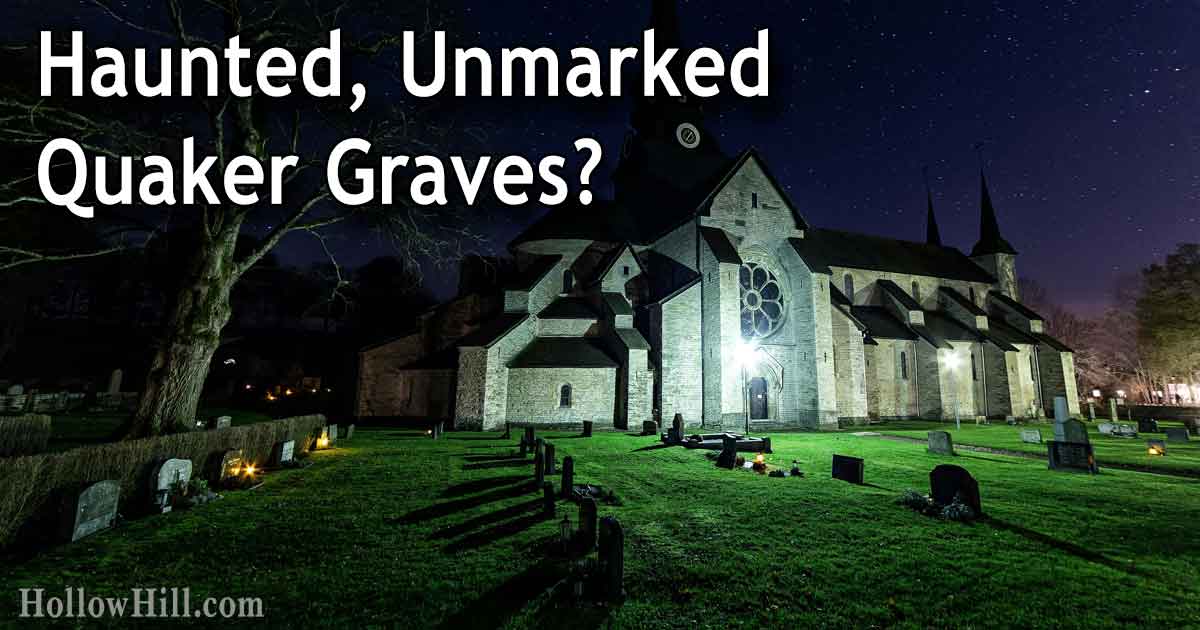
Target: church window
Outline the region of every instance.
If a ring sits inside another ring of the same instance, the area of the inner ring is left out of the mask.
[[[901,379],[907,380],[908,376],[907,357],[905,352],[901,352],[899,361],[900,365]]]
[[[766,338],[777,332],[782,325],[786,311],[785,306],[785,298],[781,282],[766,266],[756,262],[747,262],[739,269],[739,278],[741,290],[741,330],[744,338]]]
[[[574,276],[571,270],[567,269],[562,273],[562,293],[568,293],[572,291],[574,284]]]
[[[971,372],[973,381],[978,381],[978,376],[976,366],[976,359],[973,353],[970,355],[971,361]]]
[[[626,265],[622,267],[622,275],[628,277],[630,274],[630,267]]]
[[[758,208],[759,204],[758,199],[758,194],[755,192],[751,192],[751,208]]]
[[[914,280],[911,285],[912,291],[912,295],[913,299],[919,303],[921,301],[920,288],[918,282]]]
[[[854,281],[851,274],[848,273],[844,275],[844,291],[847,297],[853,302],[855,293],[854,288]]]
[[[559,396],[559,407],[571,407],[572,403],[572,388],[570,384],[564,384],[560,387]]]

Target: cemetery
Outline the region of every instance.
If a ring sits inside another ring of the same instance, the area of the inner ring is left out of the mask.
[[[784,432],[767,434],[769,448],[742,451],[737,435],[722,436],[720,449],[692,448],[633,432],[558,430],[513,426],[506,433],[363,427],[330,420],[311,425],[311,440],[215,450],[210,460],[164,459],[146,476],[146,516],[126,519],[124,482],[100,481],[80,490],[69,513],[61,543],[3,564],[0,580],[11,586],[57,586],[68,575],[86,575],[89,594],[117,593],[139,584],[188,584],[197,595],[237,593],[262,597],[270,625],[405,625],[418,618],[422,627],[829,627],[964,625],[1069,626],[1179,626],[1200,620],[1200,540],[1193,535],[1200,489],[1195,478],[1107,467],[1126,445],[1154,463],[1199,458],[1196,439],[1183,444],[1159,434],[1126,441],[1086,426],[1099,466],[1098,474],[1047,469],[1047,443],[1056,441],[1052,424],[955,428],[934,422],[879,427],[883,432]],[[194,507],[178,490],[199,477],[222,499]],[[965,450],[983,441],[1026,456]],[[1046,437],[1042,445],[1023,441],[1021,431],[1036,429]],[[1145,440],[1159,441],[1170,454],[1153,458]],[[746,472],[718,465],[727,451]]]

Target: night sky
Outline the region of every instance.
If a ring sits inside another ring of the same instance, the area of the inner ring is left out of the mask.
[[[983,140],[986,167],[1004,235],[1019,250],[1018,271],[1047,285],[1063,303],[1089,313],[1102,308],[1116,279],[1166,255],[1178,242],[1200,238],[1197,210],[1200,192],[1197,62],[1200,58],[1200,3],[957,2],[942,6],[924,2],[891,3],[680,0],[680,15],[685,43],[735,49],[751,44],[756,28],[772,29],[772,101],[767,104],[723,101],[707,119],[728,154],[757,146],[807,219],[814,225],[920,240],[924,234],[924,197],[921,168],[928,165],[943,240],[968,251],[978,235],[978,163],[973,145]],[[647,21],[649,2],[573,1],[569,3],[477,2],[462,17],[466,35],[490,47],[528,45],[607,47],[636,40]],[[627,120],[627,104],[613,103],[599,109],[566,98],[532,105],[495,137],[498,148],[533,155],[565,151],[578,135],[597,135],[614,160]],[[536,211],[506,208],[512,219],[489,229],[501,247]]]

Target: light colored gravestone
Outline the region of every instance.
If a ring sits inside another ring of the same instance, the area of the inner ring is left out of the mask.
[[[19,384],[14,384],[7,388],[6,395],[11,396],[21,396],[25,395],[25,391],[23,386]]]
[[[295,440],[287,440],[276,444],[272,452],[272,466],[278,466],[292,462],[294,459]]]
[[[1061,423],[1070,418],[1068,405],[1065,397],[1059,396],[1054,398],[1054,419],[1056,423]]]
[[[355,431],[355,425],[351,423],[347,428],[343,439],[348,440],[352,439]]]
[[[75,541],[94,533],[110,528],[115,520],[119,503],[120,487],[118,481],[107,480],[95,483],[85,489],[79,494],[74,506],[70,540]]]
[[[330,443],[331,444],[337,441],[338,437],[338,425],[334,424],[330,424],[327,428],[327,436]]]
[[[1039,444],[1042,443],[1042,437],[1040,431],[1036,429],[1025,429],[1020,432],[1022,442],[1027,443]]]
[[[931,431],[927,433],[928,445],[928,452],[936,454],[951,455],[955,454],[950,433],[946,431]]]
[[[187,459],[168,459],[160,465],[154,478],[153,496],[155,504],[162,513],[170,512],[172,508],[170,501],[173,491],[180,485],[186,485],[190,480],[193,468],[192,462]]]
[[[232,416],[220,416],[215,419],[214,428],[219,429],[227,428],[231,427],[232,420]]]
[[[108,383],[106,391],[108,394],[113,395],[119,394],[121,390],[123,378],[123,371],[120,369],[115,369],[111,374]]]
[[[1115,429],[1116,425],[1109,423],[1101,423],[1098,425],[1098,429],[1101,434],[1112,435]]]
[[[1117,401],[1114,397],[1109,399],[1110,415],[1110,419],[1114,422],[1118,421],[1117,408]]]

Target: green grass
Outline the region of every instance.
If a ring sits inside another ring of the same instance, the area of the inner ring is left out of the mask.
[[[0,623],[17,613],[17,588],[83,586],[96,595],[121,595],[134,586],[191,586],[194,596],[263,597],[267,617],[259,626],[588,628],[611,622],[612,627],[808,628],[813,627],[1176,627],[1200,624],[1200,542],[1200,485],[1195,480],[1112,469],[1096,476],[1049,471],[1041,461],[966,452],[954,458],[928,455],[924,445],[839,434],[775,434],[769,463],[785,466],[798,459],[806,478],[781,479],[718,469],[700,451],[654,447],[655,439],[598,433],[592,440],[547,433],[562,455],[575,456],[578,480],[614,488],[622,505],[601,505],[600,514],[617,516],[626,528],[626,587],[630,597],[620,608],[562,608],[544,594],[549,582],[538,569],[543,547],[556,537],[557,523],[537,517],[537,495],[522,490],[531,466],[510,459],[514,441],[481,434],[452,433],[436,443],[413,431],[362,429],[349,444],[313,455],[313,467],[270,474],[260,489],[236,492],[203,508],[140,520],[0,570]],[[895,502],[905,488],[927,489],[929,469],[948,461],[964,466],[978,478],[988,519],[974,524],[946,522],[916,514]],[[865,457],[867,485],[856,486],[829,478],[833,452]],[[574,506],[560,501],[558,514],[578,518]]]
[[[56,414],[52,416],[51,427],[51,439],[48,447],[49,451],[62,451],[90,444],[109,442],[119,439],[122,426],[130,417],[127,412],[78,412]],[[199,417],[203,419],[225,415],[232,416],[232,425],[236,426],[272,420],[271,416],[253,411],[214,407],[203,409],[199,412]]]
[[[1200,440],[1194,437],[1187,443],[1169,442],[1166,457],[1150,456],[1147,451],[1148,439],[1165,440],[1163,433],[1141,434],[1136,438],[1122,438],[1100,434],[1097,423],[1086,423],[1098,465],[1103,468],[1107,464],[1119,464],[1157,472],[1200,476]],[[886,435],[893,435],[925,440],[928,431],[935,430],[949,431],[955,444],[960,444],[1009,450],[1046,456],[1046,444],[1023,443],[1020,438],[1020,430],[1035,428],[1041,431],[1044,441],[1053,440],[1053,427],[1050,423],[1025,425],[1015,427],[1004,424],[978,425],[964,423],[961,430],[955,430],[954,424],[926,421],[903,421],[870,428]],[[1165,423],[1160,422],[1160,430]]]

